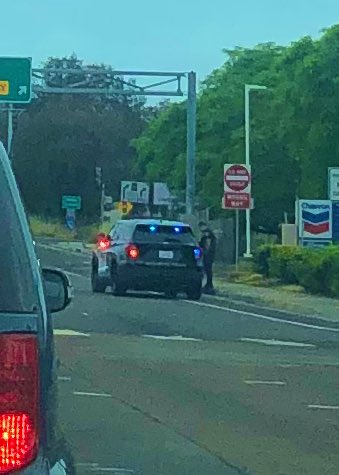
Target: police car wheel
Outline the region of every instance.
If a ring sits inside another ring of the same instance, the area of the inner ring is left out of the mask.
[[[93,292],[98,293],[104,293],[106,289],[106,285],[101,281],[95,268],[92,268],[91,280],[92,290]]]

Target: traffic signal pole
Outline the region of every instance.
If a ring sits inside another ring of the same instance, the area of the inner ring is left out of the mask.
[[[88,94],[112,96],[113,95],[179,97],[184,96],[181,83],[184,78],[188,79],[187,98],[187,143],[186,150],[187,154],[186,167],[186,215],[193,215],[195,207],[195,165],[196,143],[196,72],[190,72],[132,71],[120,71],[112,70],[87,68],[79,69],[71,69],[67,68],[33,68],[33,91],[37,94],[41,93],[60,94]],[[65,75],[69,81],[66,86],[63,80]],[[57,81],[58,77],[62,80]]]
[[[187,111],[187,151],[186,174],[186,215],[193,215],[195,207],[195,166],[196,158],[195,160],[196,148],[196,72],[188,72],[188,88]]]

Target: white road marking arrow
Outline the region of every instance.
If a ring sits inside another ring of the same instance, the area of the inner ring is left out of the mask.
[[[27,86],[19,86],[19,90],[18,92],[19,96],[26,94],[27,94]]]

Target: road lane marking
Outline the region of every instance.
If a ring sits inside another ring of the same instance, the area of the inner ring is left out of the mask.
[[[185,302],[190,304],[197,305],[203,307],[211,308],[237,314],[248,316],[265,320],[277,323],[292,325],[300,327],[332,332],[339,333],[339,328],[326,327],[294,321],[286,320],[255,313],[241,310],[232,309],[230,308],[204,302],[200,302],[188,300],[182,300]],[[274,309],[271,310],[274,311]]]
[[[262,339],[248,338],[242,338],[238,341],[245,342],[254,343],[258,343],[263,344],[269,346],[280,346],[295,347],[299,347],[304,348],[302,347],[314,348],[317,346],[316,345],[297,342],[291,341],[269,340]]]
[[[105,467],[107,468],[101,467],[93,467],[89,470],[93,472],[102,472],[116,474],[122,474],[120,475],[128,474],[132,474],[136,473],[134,471],[129,469],[125,469],[110,467]]]
[[[93,472],[109,472],[115,474],[113,473],[124,474],[135,473],[134,470],[125,468],[111,467],[101,467],[100,468],[99,463],[77,463],[75,467],[88,468]]]
[[[57,380],[58,379],[60,381],[67,381],[67,382],[71,381],[71,377],[63,376],[58,376]]]
[[[103,393],[85,392],[79,391],[74,391],[73,394],[74,395],[82,396],[97,397],[112,398],[112,396],[111,394]]]
[[[316,409],[333,410],[339,410],[339,406],[320,405],[308,405],[308,408],[311,409]]]
[[[73,336],[90,337],[90,334],[79,332],[73,330],[67,329],[54,329],[53,331],[54,335],[59,336]]]
[[[157,339],[161,340],[178,341],[189,341],[200,342],[203,340],[190,337],[185,337],[178,335],[169,336],[155,335],[150,335],[144,334],[146,335],[141,335],[145,338]]]
[[[286,382],[280,381],[258,381],[244,380],[245,384],[252,385],[268,385],[285,386],[286,384]]]

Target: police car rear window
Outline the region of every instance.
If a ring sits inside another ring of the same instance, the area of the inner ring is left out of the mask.
[[[136,226],[133,237],[135,242],[147,242],[151,243],[172,242],[178,242],[184,244],[195,244],[195,240],[190,227],[186,226],[146,224],[142,224]]]

